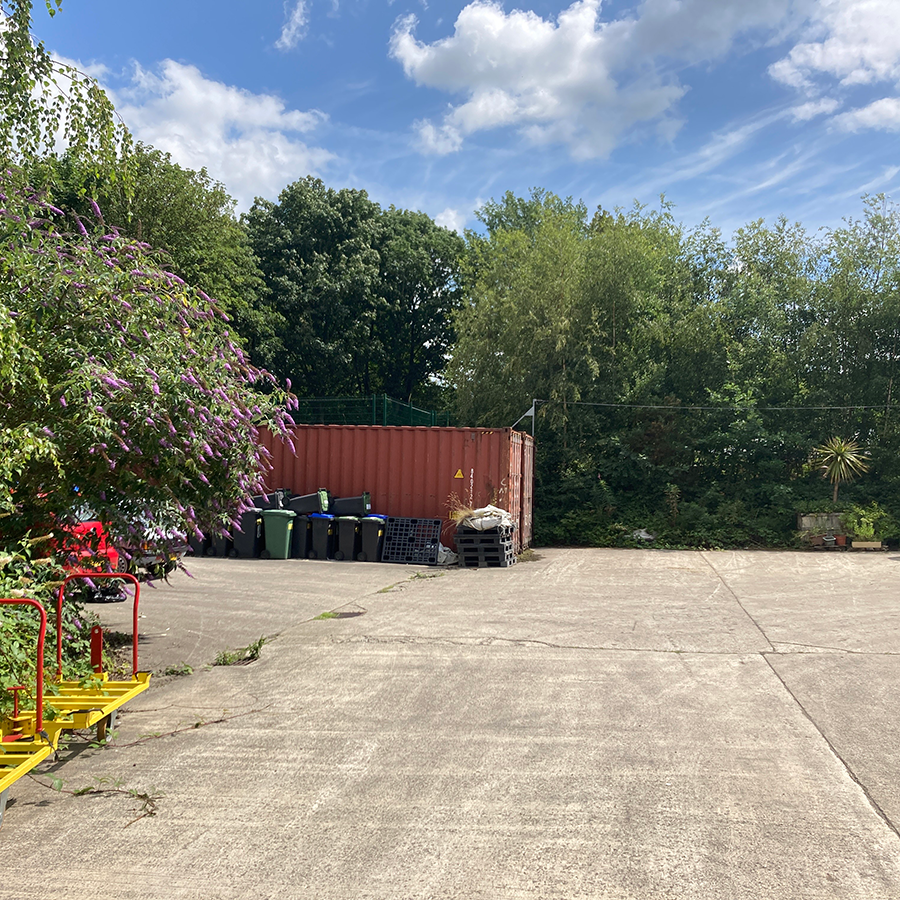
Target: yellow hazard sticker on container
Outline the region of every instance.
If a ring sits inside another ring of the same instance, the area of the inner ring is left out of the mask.
[[[458,469],[456,473],[453,477],[456,479],[460,479],[464,478],[464,476],[461,469]]]

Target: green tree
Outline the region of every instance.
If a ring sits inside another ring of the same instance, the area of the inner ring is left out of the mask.
[[[378,390],[392,396],[426,405],[442,404],[440,376],[445,367],[454,338],[452,317],[460,302],[460,264],[464,248],[463,239],[454,232],[438,226],[425,213],[391,208],[382,213],[377,247],[381,263],[377,291],[384,305],[374,324],[373,335],[379,354],[376,370]]]
[[[260,262],[266,287],[259,309],[258,326],[251,339],[251,352],[277,374],[291,378],[298,392],[306,396],[357,395],[385,391],[407,397],[425,396],[445,363],[445,353],[451,339],[449,314],[457,300],[457,260],[463,246],[457,236],[437,226],[423,214],[393,209],[384,212],[363,191],[327,188],[321,180],[309,177],[287,186],[276,203],[258,200],[246,218],[251,244]]]
[[[236,317],[240,332],[251,331],[258,297],[263,285],[259,269],[245,230],[235,216],[235,203],[222,184],[213,180],[203,168],[199,172],[184,168],[173,162],[170,155],[138,142],[127,160],[129,176],[127,191],[122,180],[88,176],[71,153],[48,161],[48,192],[55,206],[76,212],[84,218],[91,219],[93,214],[87,197],[94,198],[102,210],[106,225],[165,254],[167,267],[185,281],[213,296],[226,312]]]
[[[571,402],[580,400],[584,388],[597,374],[598,366],[594,351],[598,322],[586,275],[587,229],[585,206],[536,190],[526,202],[508,193],[500,204],[492,201],[476,214],[487,228],[487,234],[467,233],[467,298],[457,317],[458,338],[450,369],[461,420],[476,423],[512,423],[536,396],[549,404],[545,409],[558,429],[565,431]]]
[[[84,171],[114,179],[120,170],[119,160],[130,148],[131,138],[127,129],[116,116],[112,103],[94,79],[71,66],[54,60],[43,44],[32,36],[32,0],[0,0],[3,27],[0,31],[0,155],[5,167],[24,165],[32,167],[52,154],[61,139]],[[62,0],[47,0],[46,6],[51,18],[61,9]]]

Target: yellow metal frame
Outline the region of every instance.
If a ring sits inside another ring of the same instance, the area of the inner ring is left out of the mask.
[[[118,577],[135,583],[133,659],[132,677],[128,680],[110,680],[108,673],[98,671],[91,677],[82,681],[63,681],[59,673],[49,692],[46,687],[35,689],[34,709],[17,709],[12,716],[0,717],[0,824],[3,818],[9,787],[55,752],[62,730],[82,730],[97,726],[97,739],[103,741],[115,720],[118,709],[149,687],[151,673],[137,671],[137,607],[139,592],[136,579],[127,575],[111,575],[102,577]],[[41,618],[37,654],[36,687],[43,684],[43,657],[47,618],[43,606],[31,598],[2,598],[2,604],[24,604],[37,608]],[[59,669],[61,674],[62,665],[61,640],[61,609],[65,582],[82,575],[71,575],[66,578],[59,591],[57,605],[57,644]]]
[[[35,767],[55,751],[55,747],[51,744],[42,740],[38,741],[31,741],[23,739],[17,741],[0,743],[0,794]]]
[[[131,680],[123,681],[110,680],[107,673],[98,673],[92,680],[101,682],[96,686],[83,687],[82,682],[72,681],[57,682],[58,694],[44,693],[45,716],[57,712],[53,719],[45,721],[45,728],[50,727],[55,729],[78,730],[90,728],[106,719],[123,705],[148,688],[151,676],[150,672],[137,672]],[[34,715],[27,710],[24,715]]]

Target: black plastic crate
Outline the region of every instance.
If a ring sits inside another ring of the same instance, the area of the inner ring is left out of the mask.
[[[437,565],[442,523],[442,519],[428,519],[388,517],[386,521],[381,561],[409,564]]]
[[[511,540],[515,528],[515,524],[497,526],[493,528],[485,530],[480,530],[468,525],[462,524],[458,524],[456,532],[457,536],[478,536],[482,535],[488,537]]]
[[[505,548],[481,545],[475,547],[459,548],[459,567],[509,567],[515,564],[517,560],[516,554],[511,547]]]
[[[480,547],[487,547],[502,548],[511,550],[513,546],[513,541],[511,536],[502,536],[498,534],[489,532],[471,532],[461,533],[457,530],[456,537],[457,548]]]

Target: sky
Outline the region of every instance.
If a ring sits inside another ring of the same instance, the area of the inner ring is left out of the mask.
[[[224,0],[159,0],[113,4],[106,0],[66,0],[52,21],[37,1],[33,31],[51,51],[98,78],[136,138],[169,153],[179,165],[209,171],[247,211],[257,196],[275,201],[283,187],[311,173],[331,187],[363,189],[381,205],[422,210],[449,228],[476,227],[475,211],[488,200],[538,187],[610,210],[638,202],[654,207],[664,193],[678,219],[691,228],[707,218],[727,235],[749,221],[786,216],[813,231],[862,216],[862,193],[900,195],[900,0],[605,0],[498,2],[451,0]]]

